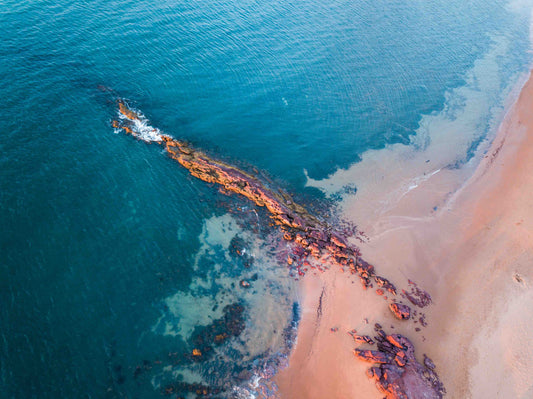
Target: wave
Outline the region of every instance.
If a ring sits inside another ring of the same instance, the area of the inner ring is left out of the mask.
[[[122,130],[141,140],[149,143],[151,142],[155,142],[159,143],[163,141],[163,134],[159,129],[150,125],[148,120],[141,112],[126,105],[124,101],[118,101],[119,106],[118,111],[118,119],[122,122],[114,121],[113,126],[115,129],[116,134]]]

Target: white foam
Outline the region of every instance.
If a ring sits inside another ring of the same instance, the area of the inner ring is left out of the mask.
[[[118,113],[120,119],[128,121],[128,127],[132,128],[132,133],[134,137],[138,138],[146,142],[158,142],[162,141],[162,133],[159,129],[154,127],[150,125],[148,119],[141,113],[135,110],[134,111],[139,118],[130,119],[120,112]]]

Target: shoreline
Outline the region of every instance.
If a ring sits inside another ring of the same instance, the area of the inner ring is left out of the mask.
[[[359,245],[363,257],[401,289],[408,289],[410,279],[432,295],[433,304],[423,310],[428,326],[395,320],[387,307],[388,302],[364,292],[339,270],[330,270],[317,276],[307,275],[302,283],[302,314],[297,343],[291,355],[288,368],[281,371],[276,378],[282,397],[291,398],[379,398],[383,397],[365,374],[368,364],[357,361],[352,353],[355,343],[346,332],[355,328],[359,334],[371,334],[374,323],[381,323],[388,332],[404,334],[414,343],[418,360],[426,354],[432,359],[448,393],[446,397],[489,397],[498,391],[498,397],[526,397],[533,394],[533,348],[531,330],[533,321],[522,317],[533,304],[533,295],[529,289],[533,276],[527,265],[533,261],[533,207],[527,203],[533,192],[533,176],[527,176],[533,160],[533,80],[530,74],[517,99],[506,113],[489,150],[466,181],[462,171],[443,170],[430,176],[386,208],[376,212],[358,209],[355,201],[345,208],[345,217],[357,222],[371,240]],[[363,213],[376,218],[360,219]],[[316,312],[320,299],[321,315]]]

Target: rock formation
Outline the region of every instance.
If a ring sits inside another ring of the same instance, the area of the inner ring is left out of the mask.
[[[119,119],[112,122],[113,127],[148,142],[155,142],[163,146],[170,157],[178,162],[194,176],[204,181],[220,185],[226,192],[241,195],[259,206],[267,209],[273,222],[284,231],[284,239],[293,243],[293,249],[288,259],[288,264],[294,264],[300,274],[305,274],[303,265],[307,257],[321,258],[327,256],[329,262],[348,269],[352,274],[357,274],[364,288],[372,287],[372,279],[380,287],[396,296],[396,287],[384,277],[376,275],[374,267],[362,259],[358,248],[348,243],[333,227],[311,215],[305,208],[294,202],[289,194],[281,190],[270,187],[267,183],[240,169],[215,159],[201,151],[193,148],[189,144],[162,133],[158,130],[147,125],[147,121],[141,113],[131,110],[122,100],[118,100]]]
[[[365,350],[355,349],[354,354],[358,359],[372,363],[378,364],[367,370],[367,376],[376,381],[376,385],[381,392],[385,394],[387,399],[442,399],[446,391],[434,370],[436,365],[424,354],[424,365],[418,362],[416,358],[413,344],[405,337],[399,334],[386,335],[383,330],[376,328],[378,334],[375,338],[378,350]]]

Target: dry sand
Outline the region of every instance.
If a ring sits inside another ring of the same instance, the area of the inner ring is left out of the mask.
[[[367,195],[363,204],[355,200],[345,211],[371,239],[360,246],[364,259],[375,265],[378,273],[390,279],[399,289],[408,288],[407,279],[411,279],[431,294],[434,303],[421,311],[427,315],[428,326],[395,320],[387,308],[388,302],[371,292],[366,292],[352,276],[333,270],[315,276],[309,275],[303,280],[302,316],[297,343],[290,358],[290,365],[276,377],[283,397],[291,399],[324,398],[382,398],[373,383],[366,378],[365,370],[370,366],[354,359],[352,349],[356,346],[347,331],[355,328],[359,333],[372,335],[374,322],[379,322],[387,332],[402,333],[414,342],[419,360],[425,352],[433,360],[450,398],[533,398],[533,79],[529,78],[518,99],[505,118],[491,147],[466,183],[461,171],[446,169],[417,181],[417,187],[393,197],[377,190],[375,196]],[[375,204],[375,209],[369,209],[367,204]]]

